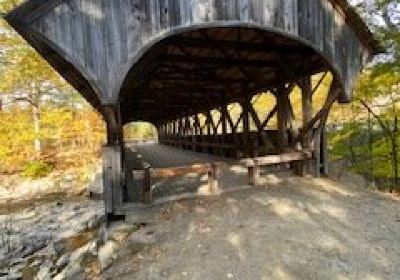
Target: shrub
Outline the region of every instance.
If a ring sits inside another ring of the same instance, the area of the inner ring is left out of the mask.
[[[34,179],[44,177],[46,176],[53,171],[54,167],[54,166],[45,162],[39,161],[34,161],[27,163],[24,167],[21,174],[26,177],[32,178]]]

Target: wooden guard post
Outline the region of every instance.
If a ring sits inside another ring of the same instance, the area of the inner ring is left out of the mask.
[[[152,202],[152,198],[151,179],[151,169],[149,165],[148,167],[144,169],[143,176],[143,193],[142,198],[144,203],[149,204]]]
[[[260,171],[260,167],[259,163],[257,159],[254,159],[253,161],[253,165],[248,166],[248,176],[249,184],[253,186],[257,186],[259,183]]]
[[[209,192],[213,194],[214,194],[217,192],[218,186],[218,172],[217,165],[214,163],[212,163],[210,167],[211,167],[208,171],[208,176]]]

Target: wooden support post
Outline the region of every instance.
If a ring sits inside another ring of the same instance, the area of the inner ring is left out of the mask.
[[[313,116],[312,99],[313,91],[312,89],[311,78],[307,77],[299,83],[302,91],[302,117],[303,129],[305,129],[305,125],[309,123]],[[310,149],[312,142],[312,128],[309,129],[309,131],[304,131],[305,135],[304,140],[302,144],[303,149]],[[312,169],[311,165],[311,161],[304,162],[304,168],[306,172],[310,172]]]
[[[223,110],[231,129],[230,128],[230,132],[233,136],[234,143],[235,147],[233,153],[234,151],[234,157],[239,158],[238,147],[239,149],[240,143],[237,133],[237,130],[231,116],[229,111],[228,110],[228,106],[225,106],[221,109]]]
[[[254,160],[254,165],[248,167],[248,176],[249,184],[253,186],[257,186],[259,185],[260,171],[260,167],[257,160],[255,158]]]
[[[124,167],[123,161],[124,159],[123,134],[121,117],[119,108],[119,104],[114,106],[105,106],[104,109],[107,128],[107,144],[103,148],[103,180],[105,192],[105,207],[107,216],[109,221],[116,219],[116,217],[123,215],[122,211],[123,195],[123,188],[125,184]]]
[[[222,125],[221,146],[220,156],[226,156],[224,147],[226,139],[227,131],[227,114],[226,105],[224,105],[225,109],[224,107],[221,111]]]
[[[302,133],[299,135],[299,139],[302,139],[303,143],[307,140],[307,133],[309,133],[313,136],[311,140],[312,142],[310,146],[314,152],[314,158],[315,164],[313,169],[315,170],[316,176],[320,176],[321,166],[321,130],[325,125],[327,121],[329,113],[333,105],[337,100],[339,95],[340,89],[338,85],[336,80],[333,80],[326,102],[323,106],[308,123],[304,125]],[[315,124],[319,122],[317,128],[315,128]]]
[[[186,116],[184,117],[182,117],[182,124],[181,141],[181,148],[186,149],[187,147],[186,148],[186,143],[188,132]]]
[[[172,141],[171,145],[174,146],[175,146],[176,136],[176,130],[177,132],[176,124],[176,120],[173,120],[172,123],[172,130],[171,137]]]
[[[146,167],[144,170],[143,183],[143,202],[147,204],[151,204],[152,202],[152,197],[151,178],[151,169],[150,167]]]
[[[157,132],[159,140],[162,144],[163,141],[164,133],[164,127],[163,125],[159,125],[158,127],[157,125]]]
[[[256,112],[252,103],[250,99],[248,104],[251,116],[257,128],[258,139],[257,144],[258,145],[253,145],[253,155],[251,156],[257,157],[260,150],[258,149],[263,146],[264,146],[267,141],[266,142],[264,131],[264,127],[259,118],[257,112]]]
[[[275,94],[277,102],[277,108],[278,130],[278,153],[282,153],[287,149],[288,145],[288,126],[287,128],[288,120],[288,109],[289,111],[287,100],[289,95],[285,92],[285,88],[281,88]]]
[[[201,126],[200,122],[199,121],[200,129],[201,143],[200,147],[200,151],[205,152],[206,152],[206,145],[205,147],[207,137],[206,136],[206,132],[204,130],[207,125],[207,120],[205,120],[205,122],[204,126]]]
[[[206,116],[206,122],[207,132],[207,136],[210,136],[208,137],[209,139],[212,134],[211,131],[212,128],[211,123],[212,122],[211,117],[212,119],[211,112],[209,111],[207,111]]]
[[[171,141],[173,147],[174,145],[175,147],[177,130],[177,125],[176,120],[173,120],[172,125],[172,132],[171,136],[172,142]]]
[[[105,206],[105,210],[107,215],[111,215],[114,213],[113,200],[113,186],[114,182],[112,174],[113,174],[112,157],[113,152],[111,151],[111,147],[107,146],[103,146],[103,153],[102,151],[103,156],[102,160],[103,166],[103,178],[104,192]]]
[[[199,119],[198,114],[195,114],[194,117],[194,131],[196,144],[195,142],[194,147],[194,151],[197,151],[198,147],[198,142],[197,144],[198,139],[199,138],[197,137],[202,135],[202,130],[200,126],[200,122]]]
[[[246,96],[246,98],[241,104],[243,112],[243,119],[242,117],[243,125],[243,137],[244,137],[242,142],[245,156],[251,156],[252,145],[250,137],[250,126],[249,111],[248,96]]]
[[[215,123],[214,120],[212,113],[211,116],[211,123],[213,130],[212,128],[213,133],[212,142],[212,153],[215,154],[219,154],[220,150],[219,148],[214,145],[216,144],[221,144],[218,141],[218,128],[220,124],[220,122]]]
[[[302,177],[304,176],[305,163],[303,161],[299,161],[297,162],[293,162],[292,164],[293,170],[295,175]]]
[[[179,148],[181,148],[182,150],[183,146],[184,130],[184,124],[183,119],[181,116],[179,119],[179,136],[178,134],[179,140]]]
[[[208,177],[209,191],[212,195],[213,194],[217,193],[218,185],[218,169],[216,164],[214,163],[211,164],[211,168],[208,172]]]
[[[164,128],[164,137],[163,135],[164,142],[168,139],[169,131],[168,132],[169,128],[169,123],[167,123],[169,122],[165,123]]]
[[[167,134],[167,125],[165,122],[162,126],[162,138],[165,139]]]
[[[180,133],[179,135],[180,131],[179,133],[180,126],[179,128],[179,119],[177,119],[176,122],[176,130],[174,138],[176,139],[174,139],[175,143],[174,146],[177,147],[179,147],[179,137]]]
[[[140,191],[142,187],[140,183],[141,182],[139,182],[133,178],[132,170],[133,170],[137,167],[137,163],[135,158],[129,158],[124,162],[125,166],[125,180],[127,188],[126,196],[126,202],[134,202],[140,200]]]
[[[321,173],[320,171],[321,169],[321,164],[320,166],[321,160],[321,133],[318,129],[314,136],[313,142],[314,158],[314,173],[315,177],[320,177]]]
[[[211,138],[211,113],[212,112],[208,111],[206,113],[206,118],[205,122],[206,128],[206,133],[207,137],[202,138],[206,141],[203,141],[203,152],[208,152],[209,150],[209,146],[207,145],[211,144],[209,142]]]
[[[326,124],[322,127],[321,134],[321,172],[323,175],[327,175],[328,173],[328,161],[329,163],[328,156],[328,142],[327,136],[328,138]]]
[[[192,115],[192,121],[190,122],[191,138],[192,145],[191,146],[192,151],[196,151],[196,141],[197,129],[194,117]]]

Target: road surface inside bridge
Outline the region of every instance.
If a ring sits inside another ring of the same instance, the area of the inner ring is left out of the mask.
[[[232,159],[220,157],[211,154],[195,152],[181,149],[159,144],[151,144],[147,145],[138,145],[128,149],[127,153],[128,159],[139,155],[145,161],[150,164],[151,168],[159,168],[176,167],[192,165],[197,164],[203,164],[215,162],[228,162],[232,161]]]

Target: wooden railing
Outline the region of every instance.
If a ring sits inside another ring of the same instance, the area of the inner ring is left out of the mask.
[[[163,178],[168,178],[184,176],[188,174],[207,174],[208,178],[209,192],[214,194],[218,186],[217,173],[217,165],[213,163],[209,164],[199,164],[188,166],[168,168],[152,168],[148,165],[142,170],[133,170],[133,178],[136,180],[142,181],[142,201],[146,203],[152,203],[152,192],[151,185],[152,179]]]
[[[304,169],[302,163],[312,159],[313,155],[311,151],[296,151],[298,152],[293,152],[276,155],[272,155],[263,157],[255,158],[249,158],[239,161],[248,168],[248,172],[249,184],[256,186],[259,184],[260,172],[260,167],[265,166],[270,166],[288,163],[298,163],[301,165],[296,166],[296,173],[299,175],[303,175]]]
[[[205,152],[231,158],[241,158],[244,156],[262,156],[276,151],[277,141],[277,130],[264,130],[261,138],[258,132],[250,132],[248,136],[243,133],[232,133],[224,135],[216,134],[218,135],[164,135],[160,137],[159,142],[166,145],[199,152]]]
[[[206,164],[196,164],[188,166],[165,168],[151,168],[150,164],[144,161],[141,162],[142,168],[139,170],[133,170],[133,179],[142,182],[142,201],[146,203],[152,203],[152,191],[151,187],[153,179],[162,178],[168,178],[184,176],[188,174],[208,174],[208,179],[209,191],[211,194],[216,192],[218,185],[218,166],[227,163],[225,162],[217,162]],[[312,159],[313,155],[311,151],[295,151],[277,155],[270,155],[262,157],[250,158],[243,159],[237,162],[238,163],[247,167],[249,184],[255,186],[259,185],[260,171],[260,167],[277,165],[291,163],[298,164],[297,169],[297,174],[302,176],[303,163]]]
[[[158,143],[158,139],[156,138],[147,138],[145,139],[139,138],[135,139],[129,139],[124,141],[124,144],[129,146],[130,145],[141,145],[156,144]]]

